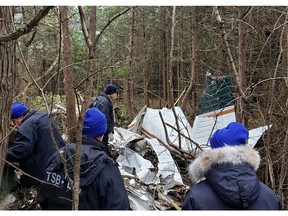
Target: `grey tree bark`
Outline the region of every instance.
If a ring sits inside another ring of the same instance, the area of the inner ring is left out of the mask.
[[[1,118],[0,129],[0,148],[1,158],[5,160],[5,154],[7,147],[9,139],[9,134],[10,112],[11,108],[14,89],[15,85],[14,86],[16,76],[15,75],[15,62],[16,44],[15,40],[9,40],[7,41],[3,41],[0,45],[0,114]],[[4,6],[0,8],[0,34],[1,36],[10,34],[13,30],[13,6]],[[3,170],[5,163],[3,160],[0,160],[0,186],[1,184]]]
[[[62,37],[62,41],[61,45],[62,49],[61,52],[63,60],[63,66],[64,84],[65,98],[66,102],[67,128],[68,141],[73,143],[76,133],[76,129],[77,121],[76,116],[75,97],[74,84],[73,65],[71,49],[72,49],[70,39],[68,12],[68,7],[66,6],[61,6],[59,7],[60,13],[61,27]]]

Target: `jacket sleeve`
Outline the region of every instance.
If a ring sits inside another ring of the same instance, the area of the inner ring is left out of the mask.
[[[104,101],[103,102],[104,105],[101,111],[104,113],[107,121],[107,130],[108,134],[109,132],[113,132],[114,134],[113,129],[114,125],[113,114],[113,107],[111,103],[111,101],[110,103],[107,99]]]
[[[104,169],[99,176],[98,187],[99,198],[100,204],[100,208],[103,210],[129,210],[130,208],[129,201],[126,189],[125,188],[123,180],[119,170],[117,166],[108,164]]]
[[[22,125],[16,133],[13,147],[7,149],[6,156],[6,160],[10,162],[17,162],[21,160],[26,158],[28,155],[32,153],[36,143],[38,139],[37,132],[37,130],[31,126],[32,127],[27,127],[26,125]]]

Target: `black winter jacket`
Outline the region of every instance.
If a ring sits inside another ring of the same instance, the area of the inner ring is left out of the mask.
[[[107,121],[107,129],[106,134],[110,133],[110,132],[114,133],[114,120],[113,109],[113,105],[108,95],[104,92],[102,92],[91,104],[89,107],[90,108],[98,108],[101,112],[105,114]]]
[[[54,136],[56,143],[59,148],[65,146],[65,142],[64,142],[53,118],[51,117],[49,118],[47,113],[44,112],[32,111],[23,121],[16,133],[13,147],[9,148],[6,153],[6,160],[10,162],[18,162],[21,169],[28,174],[33,176],[43,181],[46,166],[47,162],[50,157],[56,150],[55,145],[52,138]],[[37,185],[40,183],[25,175],[21,175],[21,185],[29,187],[33,185]],[[50,131],[49,122],[51,122],[51,127],[53,130],[53,136],[52,136]]]
[[[205,150],[202,155],[193,161],[189,168],[189,173],[191,176],[193,181],[201,181],[190,188],[184,200],[182,207],[183,210],[268,210],[281,210],[281,205],[280,200],[270,188],[258,180],[256,173],[260,163],[260,158],[259,153],[248,146],[241,145],[243,146],[231,147],[227,146],[222,148]]]
[[[95,138],[88,136],[83,136],[82,139],[81,151],[80,180],[79,210],[128,210],[130,207],[127,193],[119,170],[116,162],[103,151],[104,145]],[[48,166],[46,170],[46,181],[58,187],[43,184],[41,187],[41,195],[48,197],[48,209],[53,210],[72,210],[72,198],[71,185],[68,179],[64,177],[64,164],[58,153],[55,153],[49,160]],[[67,144],[64,148],[60,149],[61,154],[67,159],[67,168],[70,179],[73,181],[74,158],[75,150],[75,144]]]

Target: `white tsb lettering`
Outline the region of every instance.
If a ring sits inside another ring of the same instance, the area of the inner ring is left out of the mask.
[[[66,186],[67,190],[71,190],[71,187],[69,181],[67,184],[67,188]],[[71,179],[72,183],[74,182],[72,181]]]
[[[59,186],[61,182],[61,175],[58,174],[53,172],[46,171],[47,175],[47,177],[46,181],[47,181],[56,185]]]
[[[61,175],[58,174],[54,172],[46,171],[47,176],[46,181],[56,185],[56,186],[60,186],[61,183],[64,184],[64,178],[62,181]],[[66,187],[67,191],[71,190],[71,185],[68,180]],[[79,195],[81,192],[81,187],[79,190]],[[71,180],[72,186],[73,184],[73,180]],[[66,180],[65,181],[66,183]]]

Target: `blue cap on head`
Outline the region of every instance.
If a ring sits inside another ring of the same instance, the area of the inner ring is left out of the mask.
[[[231,122],[227,127],[217,130],[212,136],[210,140],[210,144],[212,149],[214,148],[218,148],[223,147],[226,145],[230,146],[245,145],[249,134],[248,130],[241,124],[237,122]]]
[[[106,87],[105,92],[107,95],[114,94],[114,93],[118,93],[117,87],[116,86],[112,84],[108,84]]]
[[[11,119],[15,119],[24,115],[29,111],[29,108],[24,104],[20,102],[16,102],[12,105],[11,114]]]
[[[91,108],[86,111],[84,119],[82,134],[85,135],[94,137],[98,137],[104,135],[107,129],[107,123],[105,115],[97,108]]]

